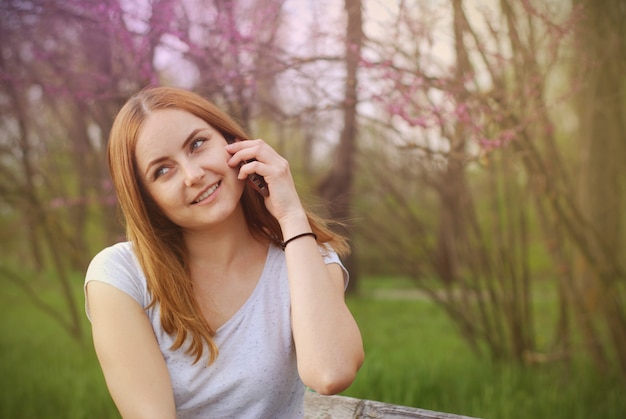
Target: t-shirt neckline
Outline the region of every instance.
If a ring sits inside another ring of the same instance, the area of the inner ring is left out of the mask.
[[[215,330],[216,337],[220,332],[224,333],[226,329],[230,327],[231,324],[236,324],[236,320],[245,314],[247,308],[257,297],[260,292],[261,286],[266,279],[268,268],[269,270],[270,263],[275,253],[281,249],[271,244],[270,243],[266,256],[265,264],[261,273],[253,290],[246,300],[233,315]]]

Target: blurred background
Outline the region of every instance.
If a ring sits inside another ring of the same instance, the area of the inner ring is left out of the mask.
[[[289,160],[304,200],[316,211],[343,222],[354,251],[345,261],[351,273],[348,301],[363,332],[367,361],[346,395],[485,418],[622,418],[626,413],[626,170],[626,1],[615,0],[0,0],[0,418],[117,418],[92,348],[89,325],[84,316],[83,275],[92,256],[102,248],[125,237],[105,161],[107,136],[115,114],[129,96],[144,86],[158,84],[185,87],[206,96],[235,117],[254,138],[264,138]]]

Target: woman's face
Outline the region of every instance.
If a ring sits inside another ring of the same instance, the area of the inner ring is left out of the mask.
[[[226,141],[223,136],[203,120],[185,111],[174,109],[164,109],[150,113],[140,130],[135,152],[139,175],[148,192],[167,217],[174,223],[185,229],[199,229],[209,227],[227,219],[237,207],[244,188],[244,181],[237,179],[237,170],[230,167],[227,162],[231,155],[225,150]]]

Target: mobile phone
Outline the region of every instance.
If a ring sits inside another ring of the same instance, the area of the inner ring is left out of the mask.
[[[269,196],[269,191],[268,186],[266,182],[262,176],[257,174],[258,173],[254,173],[248,176],[248,180],[254,189],[262,195],[262,196],[267,197]],[[240,141],[241,140],[233,136],[225,133],[224,137],[229,145],[230,144],[236,141]],[[257,160],[255,158],[250,160],[244,160],[244,163],[249,163]]]

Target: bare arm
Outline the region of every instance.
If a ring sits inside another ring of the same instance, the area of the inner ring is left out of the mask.
[[[296,349],[299,374],[305,385],[322,394],[334,394],[342,391],[351,384],[364,359],[362,340],[358,327],[344,300],[344,284],[341,269],[336,263],[326,266],[316,242],[309,235],[290,242],[285,249],[290,288],[292,327]],[[267,181],[270,194],[265,200],[265,205],[279,222],[285,239],[312,231],[295,187],[288,162],[261,140],[237,142],[226,147],[233,156],[230,163],[233,167],[245,160],[257,159],[241,167],[239,177],[243,179],[252,173],[258,173]]]
[[[87,286],[87,297],[91,315],[94,346],[111,395],[123,418],[157,418],[170,419],[175,418],[175,405],[168,371],[148,318],[140,305],[125,293],[108,284],[92,280]]]
[[[292,306],[292,327],[296,348],[299,373],[304,383],[321,394],[336,394],[347,388],[353,381],[364,359],[364,355],[361,336],[357,325],[344,300],[344,287],[343,272],[338,264],[325,264],[313,237],[303,237],[292,242],[285,248]],[[306,231],[311,231],[305,216],[301,221],[289,220],[283,227],[284,236],[288,238]]]

